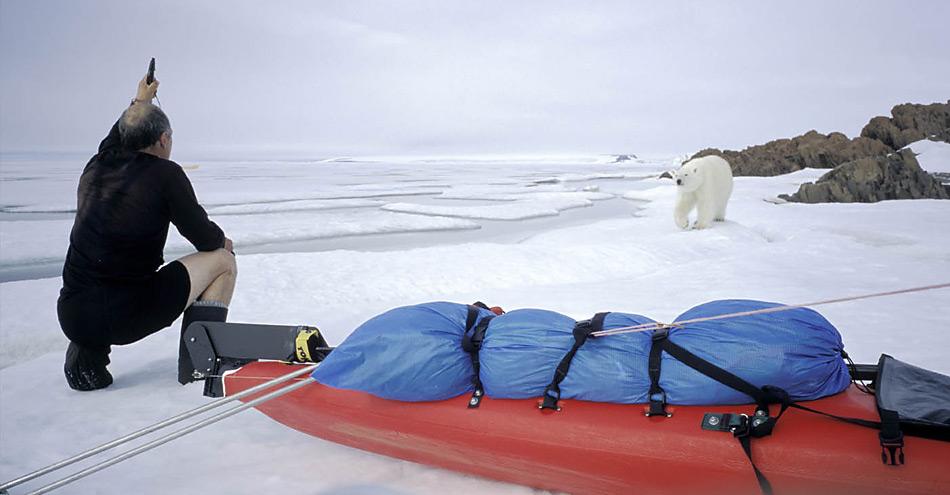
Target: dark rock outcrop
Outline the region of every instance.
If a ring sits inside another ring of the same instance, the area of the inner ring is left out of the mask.
[[[927,105],[915,104],[903,104],[895,106],[891,111],[892,117],[875,117],[861,130],[861,136],[879,140],[894,149],[900,149],[913,142],[926,138],[950,143],[950,100],[946,103],[936,103]]]
[[[844,134],[835,132],[825,135],[813,130],[805,134],[791,139],[780,139],[761,145],[753,146],[741,151],[706,149],[695,154],[692,158],[710,155],[719,155],[726,159],[732,167],[734,176],[772,176],[784,174],[805,168],[833,168],[844,163],[861,158],[886,155],[894,150],[880,141],[864,137],[849,139]]]
[[[878,116],[872,119],[861,131],[861,136],[879,140],[892,148],[897,149],[903,148],[907,144],[924,139],[924,133],[916,129],[906,129],[902,130],[896,126],[890,118]]]
[[[950,199],[949,190],[920,168],[912,151],[905,150],[883,156],[860,158],[837,167],[814,183],[803,184],[797,193],[790,195],[781,195],[780,198],[790,201],[808,203],[841,202],[874,202],[897,199]]]

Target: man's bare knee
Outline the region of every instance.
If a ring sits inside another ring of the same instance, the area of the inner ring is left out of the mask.
[[[234,291],[236,278],[234,273],[229,271],[221,275],[212,282],[202,293],[198,295],[198,300],[211,301],[215,301],[229,306]]]
[[[224,269],[221,275],[229,277],[234,279],[237,275],[237,269],[236,258],[231,252],[224,251]]]
[[[207,299],[212,294],[217,294],[223,292],[232,292],[236,281],[237,273],[237,267],[233,255],[225,264],[222,271],[209,285],[204,293],[201,294],[201,299]]]
[[[236,263],[234,255],[222,248],[214,251],[194,253],[177,260],[183,264],[188,272],[191,284],[188,305],[192,303],[214,283],[220,278],[224,278],[221,285],[232,285],[237,273]]]
[[[233,287],[237,276],[237,265],[235,256],[229,253],[224,256],[222,269],[220,273],[213,282],[213,285],[229,285]]]

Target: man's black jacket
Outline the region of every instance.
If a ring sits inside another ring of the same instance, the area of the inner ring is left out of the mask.
[[[64,288],[68,291],[110,280],[138,279],[149,275],[163,264],[163,251],[170,221],[200,251],[211,251],[224,246],[224,232],[208,216],[198,202],[190,182],[179,164],[145,153],[122,150],[117,122],[86,166],[81,176],[78,189],[78,205],[63,272]]]

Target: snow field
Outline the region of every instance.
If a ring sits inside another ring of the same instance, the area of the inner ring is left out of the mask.
[[[348,197],[344,209],[330,209],[335,201],[307,204],[299,175],[272,182],[273,191],[245,176],[244,195],[217,190],[214,181],[195,180],[199,195],[221,204],[233,200],[235,211],[219,211],[214,217],[236,241],[313,234],[309,227],[335,236],[361,231],[403,230],[430,222],[469,222],[477,228],[484,219],[517,218],[546,202],[552,210],[581,198],[597,212],[599,197],[582,188],[596,183],[602,193],[629,199],[630,214],[532,233],[518,242],[472,242],[369,251],[355,250],[239,255],[239,284],[231,309],[231,321],[318,325],[336,345],[361,322],[391,307],[434,300],[481,301],[508,309],[535,307],[555,310],[581,320],[599,311],[630,311],[668,322],[693,305],[719,298],[748,298],[797,303],[946,282],[950,273],[950,201],[890,201],[873,204],[775,204],[765,201],[820,177],[825,170],[807,170],[774,178],[737,178],[726,221],[706,230],[681,231],[672,224],[674,190],[668,181],[596,178],[597,173],[647,177],[671,163],[609,165],[597,163],[497,166],[451,174],[460,164],[439,162],[444,171],[432,174],[431,163],[414,163],[377,166],[372,182],[358,166],[335,175],[335,181],[361,183],[360,189],[393,194],[406,192],[395,180],[431,180],[441,194],[484,203],[461,207],[425,195],[381,204],[405,204],[402,214],[381,210],[361,197]],[[182,387],[175,382],[177,325],[133,345],[113,348],[111,369],[117,381],[109,389],[86,394],[67,390],[61,370],[66,343],[55,318],[59,278],[0,283],[0,479],[9,479],[206,402],[197,385]],[[69,493],[163,493],[177,489],[252,494],[276,490],[329,494],[532,493],[532,489],[479,479],[349,449],[290,430],[251,410],[74,484]],[[841,330],[847,350],[857,362],[875,362],[881,353],[948,374],[950,289],[815,308]],[[36,222],[35,231],[19,231],[22,252],[41,251],[62,233],[61,220]],[[537,183],[537,178],[588,175],[579,182]],[[4,262],[17,263],[30,258],[2,254]],[[252,206],[262,197],[269,206]],[[425,211],[434,204],[449,209]],[[275,211],[276,200],[289,203]]]

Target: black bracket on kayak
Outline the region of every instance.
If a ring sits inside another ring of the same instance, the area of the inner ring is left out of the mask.
[[[223,373],[236,369],[252,361],[263,359],[297,362],[320,362],[332,350],[316,327],[233,323],[221,322],[193,322],[185,331],[184,340],[194,366],[193,377],[205,380],[204,396],[221,397],[223,393]]]
[[[730,432],[735,433],[748,427],[749,416],[745,414],[721,413],[705,413],[702,422],[702,429],[713,431]]]
[[[849,369],[852,380],[865,381],[872,381],[876,379],[878,368],[878,364],[856,364],[849,366]]]

